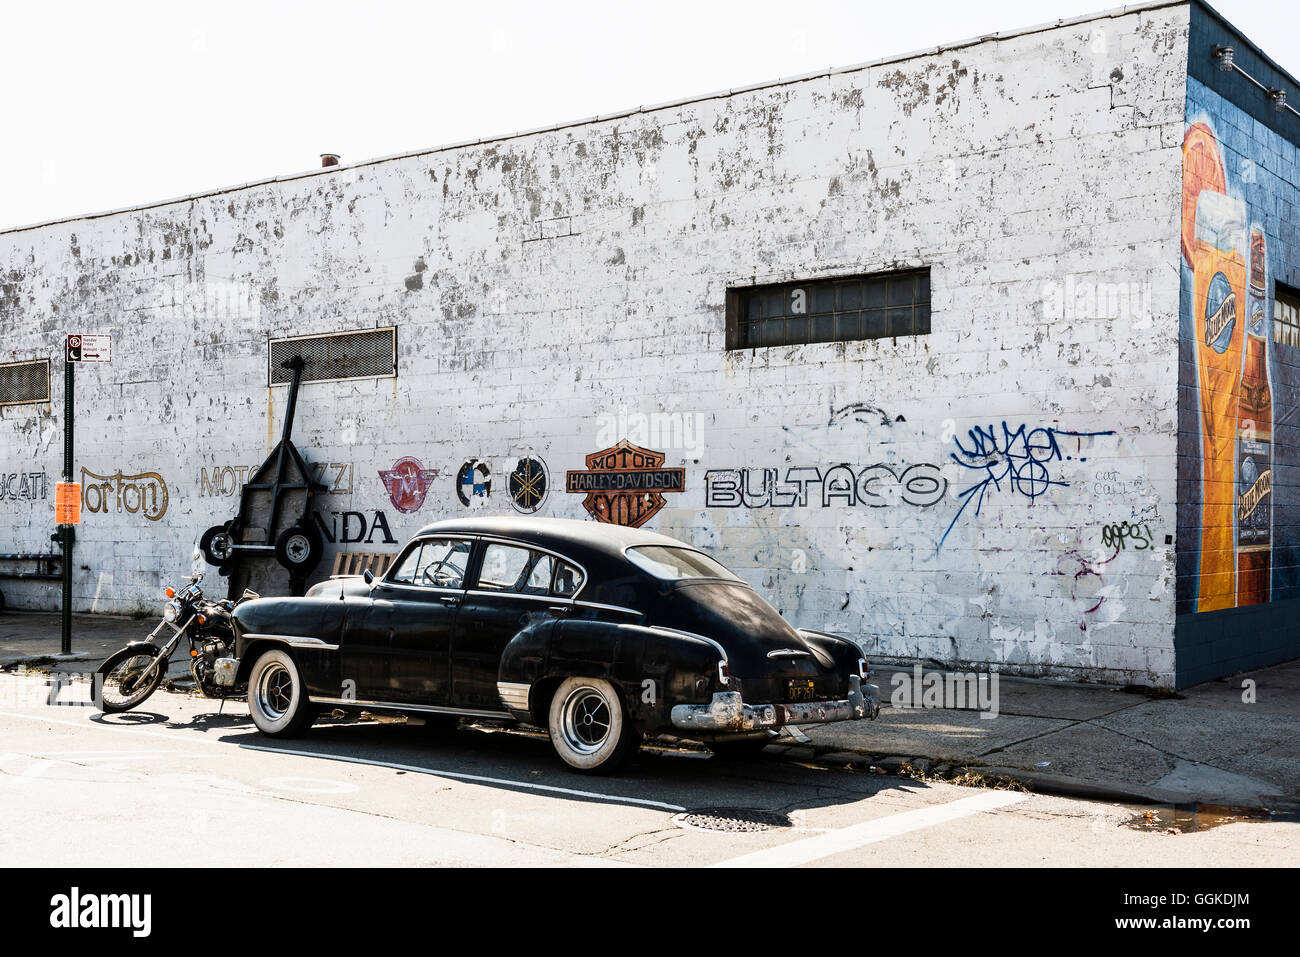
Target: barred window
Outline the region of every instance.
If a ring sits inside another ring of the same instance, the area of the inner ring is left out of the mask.
[[[727,348],[731,350],[800,344],[924,335],[930,333],[930,269],[926,268],[839,278],[728,289],[727,298]]]
[[[36,360],[5,363],[0,363],[0,406],[41,403],[50,402],[50,359]]]
[[[1300,347],[1300,292],[1279,282],[1275,282],[1275,293],[1273,315],[1273,338],[1276,343]]]
[[[397,375],[396,334],[394,326],[371,330],[271,339],[268,346],[268,381],[271,386],[290,383],[292,371],[284,368],[283,363],[300,355],[304,362],[302,381],[335,381],[363,378],[389,378]]]

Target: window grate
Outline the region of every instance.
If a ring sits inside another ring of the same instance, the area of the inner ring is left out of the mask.
[[[395,327],[372,330],[275,339],[269,340],[269,385],[289,384],[293,373],[281,365],[299,355],[304,361],[302,381],[324,382],[364,378],[385,378],[397,376]]]
[[[48,359],[35,360],[0,364],[0,406],[50,402],[50,363]]]
[[[1275,292],[1273,316],[1273,338],[1276,343],[1294,347],[1300,346],[1300,292],[1275,281]]]
[[[727,346],[728,350],[923,335],[930,333],[930,269],[926,268],[819,280],[729,289],[727,295]]]

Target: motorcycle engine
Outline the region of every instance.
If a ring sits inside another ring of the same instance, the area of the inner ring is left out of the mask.
[[[213,679],[213,670],[216,659],[230,656],[232,651],[228,642],[220,639],[211,639],[203,642],[199,647],[199,655],[191,659],[191,673],[200,690],[208,697],[223,697],[226,690],[217,685]]]

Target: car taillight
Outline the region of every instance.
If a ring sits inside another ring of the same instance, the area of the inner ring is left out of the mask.
[[[865,681],[870,677],[871,673],[867,661],[863,658],[858,659],[858,671],[859,677]]]
[[[725,685],[729,683],[730,677],[728,662],[724,659],[718,662],[718,677],[720,684]]]

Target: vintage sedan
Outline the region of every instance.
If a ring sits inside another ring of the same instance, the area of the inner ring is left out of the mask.
[[[258,730],[273,737],[302,733],[322,710],[395,712],[418,722],[454,722],[463,717],[507,720],[546,729],[559,757],[579,772],[609,772],[638,747],[643,735],[668,734],[705,743],[720,755],[758,751],[781,727],[877,717],[879,695],[857,644],[833,635],[792,627],[754,589],[711,557],[673,538],[610,524],[546,518],[473,518],[439,522],[420,530],[380,579],[371,575],[322,581],[300,598],[265,598],[244,602],[233,614],[238,662],[232,681],[247,681],[249,711]]]

